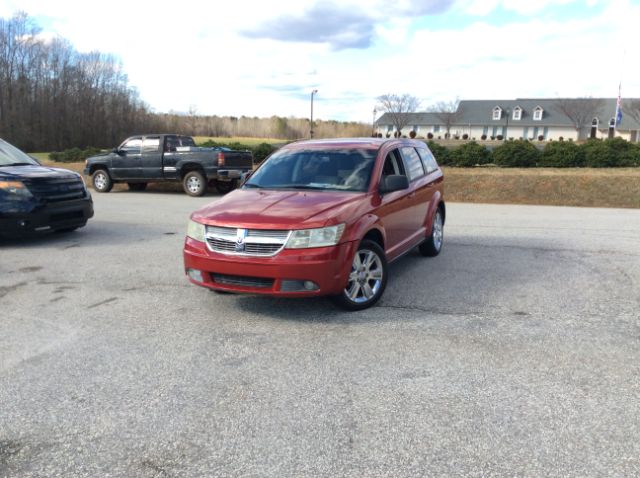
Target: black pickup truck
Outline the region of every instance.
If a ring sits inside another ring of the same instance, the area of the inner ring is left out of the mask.
[[[185,192],[191,196],[202,196],[206,191],[207,185],[215,185],[219,192],[226,193],[234,188],[242,174],[252,170],[253,162],[252,152],[246,151],[234,151],[227,148],[211,148],[197,147],[192,137],[174,134],[150,134],[132,136],[110,152],[87,158],[84,171],[85,175],[91,176],[94,189],[98,192],[109,192],[115,183],[126,182],[131,190],[138,191],[144,190],[149,182],[181,181]]]

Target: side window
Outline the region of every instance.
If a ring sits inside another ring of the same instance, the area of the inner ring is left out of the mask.
[[[158,152],[160,145],[160,138],[156,136],[157,137],[145,137],[142,142],[142,153],[154,152]]]
[[[397,150],[394,150],[389,153],[386,158],[383,167],[382,176],[395,175],[405,175],[404,168],[402,162],[399,157]]]
[[[425,175],[425,170],[422,162],[420,157],[416,151],[414,147],[404,147],[400,149],[406,164],[408,172],[408,177],[410,181],[417,179]]]
[[[429,174],[439,169],[438,165],[432,153],[428,149],[424,148],[419,148],[418,151],[423,162],[426,170],[428,175]]]
[[[128,153],[140,153],[142,143],[142,139],[138,137],[139,138],[132,138],[126,141],[120,148],[120,149],[125,151]]]

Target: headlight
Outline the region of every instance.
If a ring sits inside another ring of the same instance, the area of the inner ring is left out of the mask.
[[[286,245],[286,248],[293,249],[307,248],[322,247],[336,245],[339,241],[345,228],[345,224],[339,224],[339,225],[321,228],[313,229],[294,230],[291,235]]]
[[[187,231],[187,236],[197,241],[205,242],[205,225],[199,223],[192,220],[189,220]]]
[[[8,194],[16,195],[20,197],[28,198],[33,197],[31,193],[25,185],[20,181],[0,181],[0,191]]]

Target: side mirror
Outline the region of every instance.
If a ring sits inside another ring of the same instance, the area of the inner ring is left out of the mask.
[[[389,176],[385,176],[381,182],[379,190],[381,194],[388,193],[409,188],[409,181],[406,175],[390,175]]]
[[[253,172],[254,171],[247,171],[243,173],[242,172],[240,179],[240,185],[243,185],[251,176]]]
[[[112,152],[120,156],[123,156],[127,152],[123,150],[119,150],[118,148],[113,148]]]

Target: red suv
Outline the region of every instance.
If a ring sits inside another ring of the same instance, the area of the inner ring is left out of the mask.
[[[294,297],[332,295],[345,309],[356,310],[367,308],[379,300],[387,284],[388,263],[417,247],[424,256],[435,256],[442,250],[445,207],[443,192],[443,174],[429,149],[423,142],[407,139],[340,139],[297,142],[283,147],[267,159],[240,188],[191,214],[184,249],[185,272],[192,283],[220,291]]]

